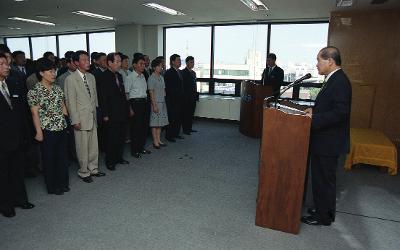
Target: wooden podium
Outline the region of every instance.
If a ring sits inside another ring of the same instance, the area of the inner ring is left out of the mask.
[[[265,97],[271,96],[273,92],[272,86],[265,86],[257,84],[253,82],[247,81],[243,81],[241,85],[241,97],[240,120],[240,124],[239,131],[243,134],[247,136],[256,138],[260,138],[262,133],[262,126],[263,106]]]
[[[264,108],[262,137],[260,153],[259,182],[255,225],[294,234],[298,234],[300,226],[302,199],[303,195],[308,153],[309,135],[311,123],[311,119],[304,115],[304,112],[290,107],[278,104],[278,107]]]

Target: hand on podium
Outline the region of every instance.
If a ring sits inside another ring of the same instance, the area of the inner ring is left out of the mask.
[[[308,108],[303,111],[306,113],[305,115],[311,118],[312,118],[312,108]]]

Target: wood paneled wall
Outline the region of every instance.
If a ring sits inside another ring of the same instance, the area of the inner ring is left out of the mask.
[[[342,67],[349,77],[352,83],[353,95],[351,122],[352,127],[377,129],[382,131],[397,143],[400,143],[400,9],[393,9],[389,10],[359,11],[348,11],[332,12],[329,28],[328,44],[338,47],[341,52],[342,58]]]

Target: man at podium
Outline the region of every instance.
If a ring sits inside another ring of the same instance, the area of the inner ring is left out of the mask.
[[[339,50],[336,47],[330,46],[320,50],[317,57],[317,68],[320,75],[325,75],[326,77],[312,109],[305,110],[308,116],[312,118],[309,150],[310,154],[313,198],[315,208],[308,210],[309,216],[302,217],[301,222],[311,225],[323,225],[328,226],[335,221],[336,197],[336,171],[339,155],[348,153],[350,145],[350,121],[351,101],[352,95],[350,82],[348,78],[341,68],[341,59]]]
[[[283,83],[284,73],[283,69],[277,66],[276,63],[276,55],[272,53],[271,53],[267,55],[267,68],[265,68],[262,74],[262,85],[272,85],[274,94],[277,98],[279,96],[280,88],[281,87]]]

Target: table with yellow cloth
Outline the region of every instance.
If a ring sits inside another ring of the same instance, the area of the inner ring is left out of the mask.
[[[352,165],[360,163],[368,164],[373,165],[380,167],[387,167],[390,175],[397,175],[397,151],[396,147],[390,140],[386,135],[379,131],[370,129],[361,129],[351,128],[350,134],[351,142],[350,152],[347,157],[345,165],[345,170],[351,170]]]

